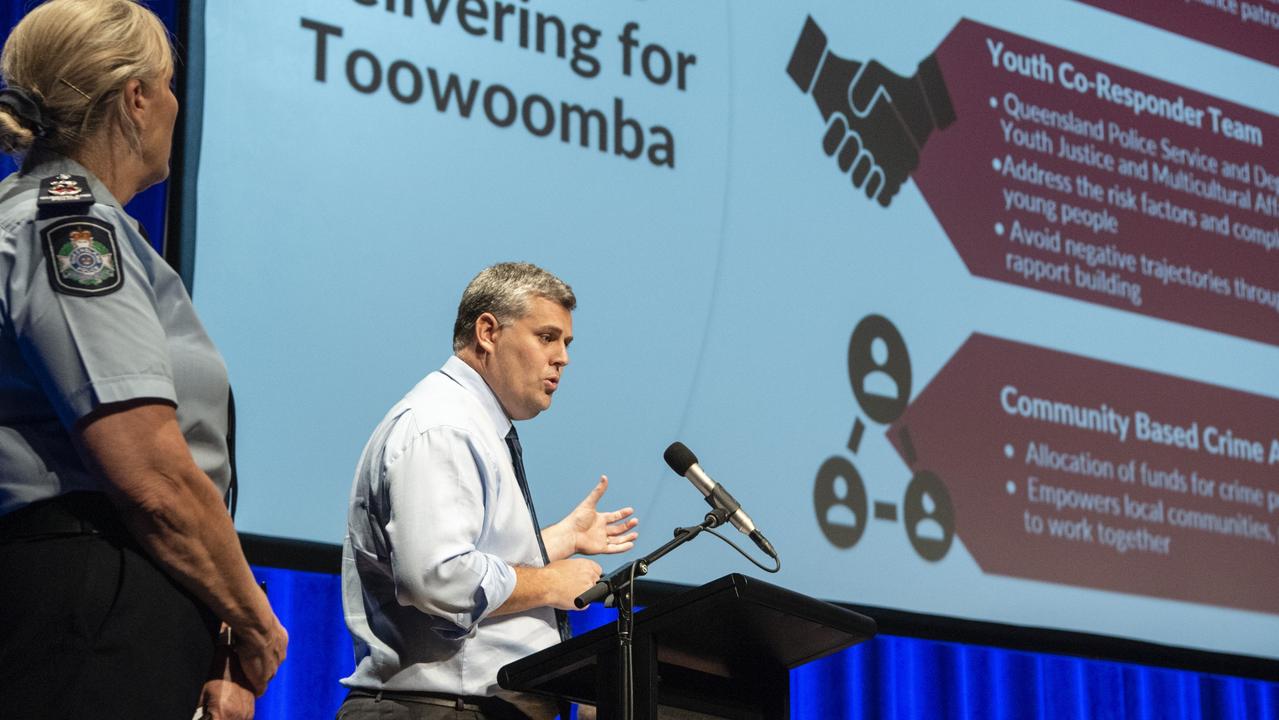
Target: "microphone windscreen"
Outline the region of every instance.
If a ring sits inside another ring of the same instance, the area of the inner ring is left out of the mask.
[[[665,451],[663,457],[672,470],[682,477],[693,464],[697,464],[698,460],[692,451],[688,449],[685,445],[678,441],[671,444]]]

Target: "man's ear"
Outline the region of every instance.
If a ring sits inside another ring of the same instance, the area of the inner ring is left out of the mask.
[[[485,312],[478,317],[475,324],[475,338],[481,352],[489,355],[495,351],[495,344],[502,331],[502,327],[496,316],[489,312]]]

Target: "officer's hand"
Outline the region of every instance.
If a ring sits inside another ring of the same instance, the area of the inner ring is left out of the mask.
[[[202,720],[252,720],[255,709],[255,698],[253,689],[241,671],[235,654],[228,649],[219,648],[214,661],[214,671],[211,678],[203,685],[196,717]]]
[[[269,627],[265,632],[252,630],[240,630],[236,633],[234,647],[246,679],[257,695],[261,695],[287,655],[288,633],[275,616],[271,614]]]
[[[570,558],[553,562],[542,569],[551,577],[548,586],[549,596],[547,604],[558,609],[569,610],[575,609],[574,600],[597,583],[603,573],[601,566],[593,560],[582,558]]]

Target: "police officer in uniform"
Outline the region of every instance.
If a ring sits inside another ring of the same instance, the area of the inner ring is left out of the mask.
[[[225,367],[196,315],[181,280],[154,251],[122,207],[134,194],[166,177],[177,102],[171,90],[173,59],[165,28],[153,14],[132,0],[51,0],[30,12],[13,31],[0,58],[0,147],[22,159],[22,170],[0,183],[0,718],[189,718],[199,706],[207,717],[246,718],[286,653],[287,635],[253,580],[223,501],[231,475],[228,450],[229,390]]]

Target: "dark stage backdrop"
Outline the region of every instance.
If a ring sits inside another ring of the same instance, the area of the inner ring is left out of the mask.
[[[1279,685],[1268,681],[1231,676],[1213,671],[1211,654],[1197,657],[1201,672],[1114,661],[885,634],[869,642],[794,672],[792,701],[796,718],[1010,718],[1142,718],[1230,718],[1268,720],[1279,718]],[[329,718],[339,703],[343,693],[336,680],[352,668],[351,647],[343,625],[337,578],[334,574],[258,565],[254,571],[269,584],[273,602],[292,635],[291,655],[267,695],[258,702],[258,718]],[[128,209],[147,227],[158,249],[164,249],[164,238],[177,239],[176,215],[166,215],[171,185],[161,185],[136,198]],[[185,12],[184,3],[157,1],[150,4],[180,36],[179,16]],[[2,2],[4,28],[10,28],[30,2]],[[595,611],[573,618],[579,630],[610,620],[606,612]],[[1219,669],[1249,673],[1248,662],[1220,656]],[[335,148],[331,162],[348,165],[351,159]],[[230,0],[213,0],[212,4],[235,10],[241,7]],[[214,245],[225,238],[201,236],[199,242]],[[184,92],[184,112],[198,105]],[[1022,346],[998,349],[1014,352],[1033,352]],[[192,256],[187,256],[184,268],[190,277]],[[665,528],[650,529],[651,538],[664,533]],[[1267,48],[1263,43],[1252,56],[1264,55]],[[280,213],[290,213],[288,203],[282,203]],[[1052,361],[1071,362],[1057,355]],[[267,516],[259,507],[257,518]]]

